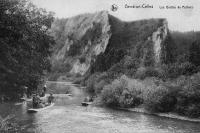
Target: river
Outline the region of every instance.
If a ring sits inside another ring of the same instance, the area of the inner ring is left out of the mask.
[[[29,103],[25,102],[21,104],[12,103],[8,103],[0,104],[0,115],[5,117],[10,114],[14,114],[17,122],[23,128],[22,133],[200,133],[200,123],[196,123],[167,118],[159,117],[151,115],[146,115],[141,113],[137,113],[106,108],[101,107],[91,106],[85,107],[81,106],[81,102],[85,96],[83,92],[79,87],[74,85],[69,82],[48,82],[48,88],[55,92],[60,93],[64,93],[66,90],[66,88],[71,90],[72,96],[64,97],[58,95],[54,106],[46,110],[36,113],[27,113],[27,108],[29,108]]]

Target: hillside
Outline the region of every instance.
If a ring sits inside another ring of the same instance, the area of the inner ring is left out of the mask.
[[[52,62],[52,68],[50,80],[59,80],[66,75],[76,83],[86,86],[85,90],[91,94],[97,96],[97,102],[110,107],[130,108],[139,107],[143,107],[151,112],[172,112],[191,117],[200,117],[200,92],[199,88],[200,80],[200,39],[199,32],[185,32],[185,33],[169,31],[167,20],[163,19],[157,19],[141,20],[129,22],[122,21],[104,11],[93,14],[84,14],[66,19],[57,19],[52,26],[52,33],[57,43],[53,49]]]
[[[167,57],[171,54],[169,50],[166,53],[166,49],[170,44],[166,45],[164,42],[169,35],[169,33],[167,25],[167,21],[164,19],[154,19],[137,21],[129,22],[124,22],[120,20],[104,11],[93,14],[84,14],[76,16],[71,18],[65,19],[58,19],[53,23],[52,28],[52,33],[55,39],[57,44],[54,48],[54,52],[52,57],[53,71],[62,72],[78,73],[84,75],[87,71],[92,73],[100,71],[105,71],[128,55],[129,56],[136,57],[139,61],[141,66],[153,66],[158,65],[165,61]]]

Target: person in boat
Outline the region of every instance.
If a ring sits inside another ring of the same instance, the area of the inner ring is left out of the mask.
[[[39,96],[40,95],[36,94],[34,95],[33,96],[33,101],[32,99],[33,107],[34,108],[42,108],[46,106],[42,103],[42,101]]]
[[[44,97],[46,92],[47,88],[46,84],[45,84],[42,90],[42,92],[40,96],[43,97]]]
[[[29,87],[25,86],[23,88],[23,97],[27,98],[27,92],[28,88]]]
[[[89,102],[93,102],[93,97],[91,97],[93,96],[89,97]]]
[[[54,103],[53,102],[54,98],[53,93],[50,93],[50,96],[48,98],[48,104]]]
[[[34,94],[33,97],[32,101],[33,107],[34,108],[38,108],[39,107],[40,97],[39,99],[38,94]]]
[[[89,98],[90,99],[88,95],[86,98],[85,96],[84,102],[89,102]]]

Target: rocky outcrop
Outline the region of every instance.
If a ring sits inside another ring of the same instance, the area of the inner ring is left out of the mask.
[[[168,27],[166,19],[164,22],[163,20],[163,25],[159,27],[158,27],[157,31],[153,32],[152,38],[154,50],[155,58],[154,56],[155,62],[156,64],[160,64],[161,62],[161,58],[162,46],[161,46],[163,42],[166,38],[168,35]]]
[[[57,46],[55,46],[55,51],[52,58],[53,60],[52,64],[54,64],[54,61],[60,61],[64,63],[70,63],[72,66],[71,73],[79,73],[83,75],[89,68],[92,60],[94,60],[96,56],[97,56],[105,51],[111,35],[109,22],[108,21],[108,13],[106,12],[98,12],[100,13],[92,14],[87,14],[76,16],[75,17],[64,20],[63,21],[62,19],[63,23],[60,23],[61,20],[57,20],[56,20],[52,26],[52,33],[56,40],[58,40],[57,42]],[[67,62],[67,58],[73,58],[73,60],[69,60],[72,62]],[[61,42],[59,41],[62,40]]]
[[[110,68],[114,64],[120,61],[127,53],[131,53],[141,60],[141,65],[148,56],[152,56],[155,64],[160,63],[162,50],[162,46],[163,42],[168,34],[168,30],[167,23],[165,19],[154,19],[137,21],[129,22],[124,22],[110,15],[105,11],[92,14],[85,14],[66,19],[58,19],[53,23],[52,28],[52,34],[55,39],[57,44],[54,48],[54,52],[52,56],[52,64],[54,65],[59,62],[62,64],[70,64],[71,68],[70,73],[78,73],[84,75],[88,71],[104,71]],[[153,49],[151,51],[147,50],[151,48]]]

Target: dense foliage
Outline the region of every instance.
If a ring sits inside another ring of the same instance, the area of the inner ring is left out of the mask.
[[[169,80],[164,82],[154,78],[149,78],[141,81],[141,80],[127,78],[126,76],[122,76],[118,79],[114,80],[113,82],[109,84],[104,86],[100,95],[101,101],[104,104],[111,107],[136,107],[141,106],[145,108],[151,112],[173,112],[191,117],[200,117],[200,88],[199,90],[200,74],[198,73],[191,76],[182,76],[178,78],[174,81]]]
[[[53,38],[49,34],[49,29],[53,20],[53,13],[47,12],[43,9],[38,8],[31,3],[27,1],[23,0],[0,0],[0,45],[1,43],[0,52],[0,74],[1,72],[0,81],[0,93],[14,97],[20,96],[15,94],[21,94],[21,86],[28,86],[28,91],[35,90],[41,79],[44,74],[44,70],[49,70],[50,66],[49,60],[50,50],[51,47],[54,43]]]

